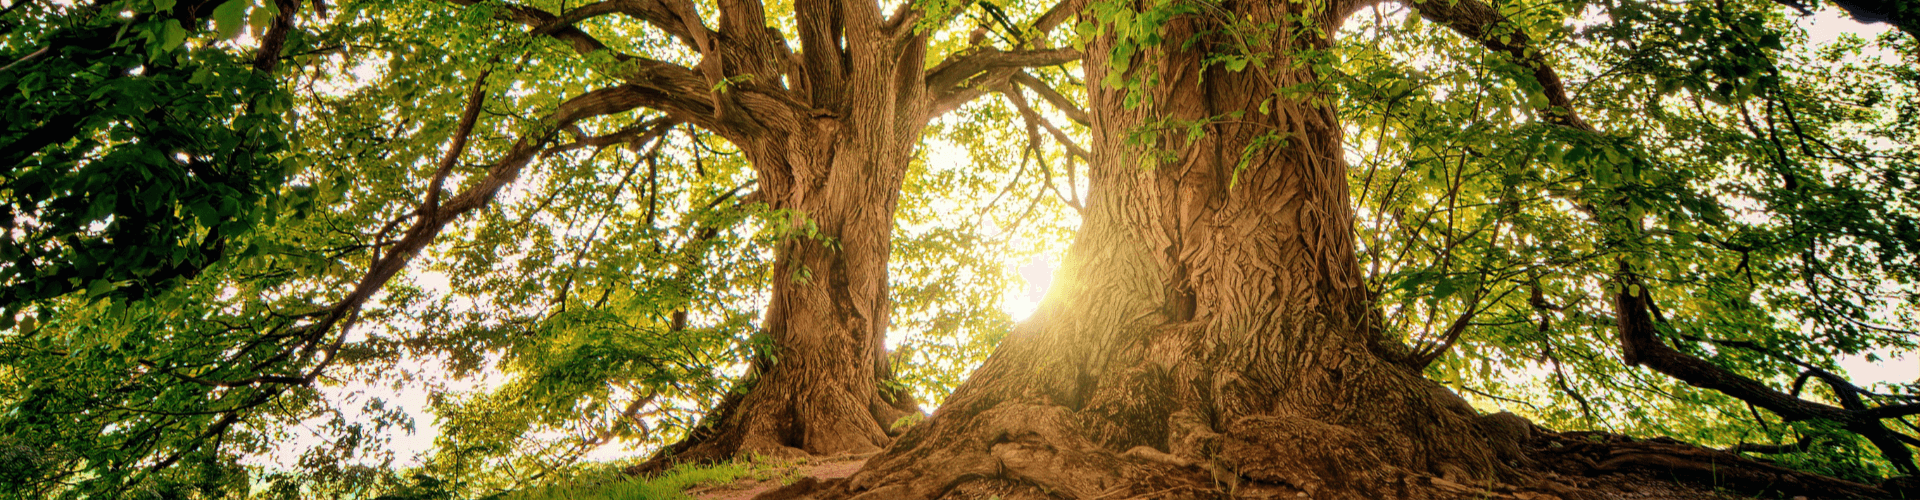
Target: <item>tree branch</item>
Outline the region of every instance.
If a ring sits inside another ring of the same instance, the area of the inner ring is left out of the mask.
[[[1090,126],[1090,120],[1087,113],[1076,106],[1075,102],[1062,94],[1043,81],[1024,71],[1017,71],[1009,77],[1011,82],[1032,90],[1073,121],[1084,126]]]
[[[476,77],[450,144],[429,184],[427,192],[421,205],[421,210],[428,214],[438,213],[440,194],[445,180],[465,150],[467,142],[476,123],[486,96],[486,80],[490,73],[490,69],[482,72]]]
[[[265,32],[260,38],[260,45],[252,62],[253,69],[262,73],[271,73],[277,66],[281,60],[280,56],[289,33],[293,28],[293,19],[302,3],[297,0],[272,0],[278,12]]]
[[[1008,78],[1020,68],[1051,66],[1077,61],[1083,56],[1074,49],[1044,49],[1008,52],[989,47],[972,53],[951,58],[928,71],[925,78],[927,94],[931,101],[929,106],[930,116],[937,116],[956,108],[981,94],[1002,78]]]
[[[579,54],[589,54],[602,51],[611,52],[620,66],[613,70],[614,76],[634,85],[656,89],[664,94],[704,95],[710,92],[712,86],[690,68],[649,58],[613,51],[602,42],[574,26],[569,21],[540,9],[519,5],[505,4],[499,18],[525,25],[533,29],[533,33],[567,43]],[[647,9],[617,10],[629,13],[677,36],[692,37],[685,24],[667,22],[662,13]],[[703,105],[692,107],[654,108],[671,113],[693,113],[696,107],[709,114],[713,108],[711,102]],[[448,0],[456,5],[471,6],[479,4],[483,0]],[[619,6],[597,7],[590,5],[591,13]],[[672,100],[659,100],[664,105]],[[632,2],[637,0],[614,0]]]
[[[1033,27],[1034,31],[1043,34],[1048,32],[1072,18],[1085,8],[1090,0],[1061,0],[1046,11],[1036,20]]]
[[[636,124],[606,135],[580,137],[574,142],[551,147],[541,152],[541,156],[544,157],[588,147],[603,148],[622,143],[634,143],[636,148],[665,134],[673,127],[680,123],[669,118],[657,118]]]
[[[1651,292],[1627,264],[1622,261],[1616,279],[1615,305],[1617,322],[1624,361],[1629,365],[1643,365],[1694,386],[1713,390],[1772,411],[1788,421],[1819,419],[1841,424],[1845,429],[1868,439],[1898,469],[1909,474],[1920,473],[1911,452],[1895,433],[1881,424],[1881,419],[1920,413],[1920,404],[1906,404],[1870,409],[1858,405],[1857,394],[1849,394],[1850,383],[1837,384],[1829,380],[1839,398],[1851,408],[1842,408],[1810,401],[1772,389],[1757,381],[1718,366],[1706,360],[1676,350],[1660,340],[1651,312]]]
[[[1000,90],[1008,98],[1029,125],[1043,128],[1072,155],[1080,158],[1084,161],[1091,162],[1091,153],[1075,142],[1061,130],[1036,112],[1016,87],[1008,86]]]
[[[642,106],[649,100],[633,86],[621,86],[593,91],[570,99],[560,105],[546,120],[539,135],[521,138],[505,155],[492,166],[480,181],[437,207],[429,209],[425,201],[413,211],[414,222],[386,254],[376,258],[352,290],[338,301],[316,313],[319,317],[316,321],[298,327],[299,342],[284,352],[256,365],[256,369],[285,360],[297,351],[302,359],[322,350],[320,340],[344,320],[349,326],[367,301],[394,277],[452,221],[491,202],[501,189],[514,180],[558,130],[583,119],[625,112]],[[187,381],[209,386],[236,387],[261,384],[308,385],[329,365],[341,342],[337,341],[325,347],[325,359],[299,376],[261,375],[235,380],[217,380],[181,374],[170,369],[144,362],[154,369]]]
[[[1591,132],[1595,130],[1575,113],[1572,100],[1558,74],[1535,47],[1529,35],[1482,0],[1418,0],[1410,4],[1426,19],[1447,26],[1456,32],[1492,50],[1505,54],[1514,62],[1530,70],[1533,78],[1541,87],[1550,107],[1541,113],[1549,122]]]

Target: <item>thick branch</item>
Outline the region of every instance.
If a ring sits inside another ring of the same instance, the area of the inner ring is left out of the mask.
[[[1038,33],[1044,34],[1073,18],[1088,5],[1088,0],[1060,0],[1034,22],[1033,30]]]
[[[1635,275],[1622,264],[1621,291],[1615,294],[1616,321],[1626,363],[1630,365],[1645,365],[1694,386],[1712,389],[1772,411],[1790,421],[1813,419],[1847,421],[1847,412],[1840,408],[1804,400],[1771,388],[1755,380],[1736,374],[1702,359],[1677,351],[1659,339],[1656,326],[1649,311],[1649,292]]]
[[[795,0],[794,6],[798,27],[804,71],[807,77],[807,87],[810,92],[809,101],[814,108],[835,109],[844,97],[846,81],[845,55],[841,48],[840,2],[836,0]]]
[[[935,116],[951,110],[980,95],[997,80],[1009,77],[1020,68],[1051,66],[1077,61],[1082,57],[1081,52],[1070,49],[1047,49],[1007,52],[992,48],[985,48],[976,52],[954,57],[929,70],[925,78],[927,93],[932,101],[928,109]]]
[[[278,13],[260,38],[260,44],[251,66],[257,71],[270,74],[278,65],[281,59],[280,55],[288,35],[293,28],[293,19],[302,3],[297,0],[273,0]]]
[[[502,19],[516,22],[533,28],[533,33],[543,35],[566,43],[581,55],[604,51],[612,52],[620,67],[613,68],[613,75],[633,85],[651,89],[668,96],[698,96],[707,94],[712,86],[690,68],[666,62],[613,51],[602,42],[557,16],[540,9],[518,5],[506,4],[501,15]],[[711,114],[713,107],[711,101],[689,106],[680,99],[655,99],[662,107],[648,106],[666,112],[680,114]],[[689,34],[683,23],[679,29],[670,29],[666,26],[677,24],[663,21],[654,24],[680,36]],[[457,5],[470,6],[479,4],[483,0],[448,0]],[[652,11],[640,9],[626,12],[631,13]],[[595,6],[596,10],[614,8]],[[635,13],[644,20],[649,18]]]

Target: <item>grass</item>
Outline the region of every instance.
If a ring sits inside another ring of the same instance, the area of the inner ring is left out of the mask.
[[[652,478],[628,476],[614,469],[581,475],[566,483],[541,486],[520,490],[500,496],[497,500],[693,500],[684,490],[695,487],[731,483],[745,479],[760,480],[778,479],[783,483],[789,482],[795,469],[791,463],[754,460],[701,465],[681,465]]]

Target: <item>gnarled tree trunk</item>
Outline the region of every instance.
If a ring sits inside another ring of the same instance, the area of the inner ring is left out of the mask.
[[[1307,493],[1316,498],[1402,498],[1423,496],[1422,478],[1491,479],[1526,459],[1515,443],[1532,428],[1517,417],[1478,417],[1461,399],[1394,361],[1403,357],[1397,343],[1379,338],[1356,261],[1340,126],[1323,97],[1311,93],[1318,76],[1289,53],[1326,44],[1328,39],[1286,20],[1289,15],[1307,15],[1325,27],[1339,26],[1345,2],[1229,2],[1226,12],[1178,16],[1162,29],[1166,42],[1129,62],[1142,106],[1123,106],[1128,89],[1092,88],[1096,153],[1085,224],[1047,301],[935,414],[847,481],[819,496],[870,499],[1213,497],[1222,489],[1242,498]],[[1255,36],[1253,51],[1274,56],[1237,73],[1205,61],[1218,47],[1244,42],[1218,20],[1229,15],[1242,25],[1279,27]],[[1097,80],[1117,64],[1106,59],[1116,40],[1109,36],[1088,47],[1088,75]],[[1128,138],[1142,132],[1156,133],[1144,147]]]
[[[686,36],[705,53],[700,69],[714,89],[712,106],[696,101],[672,113],[723,136],[742,149],[757,173],[760,197],[794,224],[775,252],[772,296],[760,327],[772,339],[772,351],[759,354],[745,391],[729,396],[690,437],[633,470],[647,473],[681,461],[711,461],[755,454],[780,457],[874,452],[892,442],[889,431],[898,418],[921,411],[908,393],[880,383],[892,377],[884,343],[888,326],[887,267],[896,204],[911,156],[929,119],[982,94],[981,83],[1003,82],[1019,68],[1060,64],[1077,59],[1077,51],[1043,48],[1006,52],[988,48],[965,51],[927,69],[927,37],[917,23],[926,12],[906,8],[884,18],[877,3],[858,0],[799,0],[794,3],[803,52],[792,54],[766,25],[755,1],[721,1],[723,37]],[[1037,22],[1044,28],[1065,18],[1057,15]]]
[[[745,391],[731,396],[692,437],[665,452],[650,468],[680,461],[709,461],[756,454],[779,457],[875,452],[892,441],[886,430],[900,417],[920,410],[909,394],[885,389],[880,381],[892,377],[884,343],[888,326],[887,267],[895,210],[903,178],[927,115],[918,49],[906,56],[874,39],[848,49],[847,57],[807,61],[819,69],[805,87],[814,107],[785,121],[754,117],[762,125],[728,137],[743,150],[758,174],[761,197],[775,210],[786,211],[789,235],[775,249],[771,296],[760,329],[771,338],[772,350],[759,354]]]

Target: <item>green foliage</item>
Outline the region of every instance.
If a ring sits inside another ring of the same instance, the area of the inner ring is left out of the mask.
[[[1464,336],[1427,373],[1486,404],[1513,410],[1554,428],[1607,428],[1632,434],[1671,436],[1711,445],[1792,442],[1802,436],[1819,436],[1823,444],[1781,460],[1815,470],[1868,481],[1886,472],[1887,463],[1863,441],[1842,432],[1783,422],[1719,393],[1693,388],[1645,369],[1620,364],[1608,278],[1622,261],[1648,276],[1668,339],[1681,349],[1784,390],[1807,368],[1837,370],[1835,358],[1914,349],[1915,306],[1920,304],[1920,234],[1912,231],[1920,202],[1906,186],[1919,174],[1912,114],[1919,79],[1900,62],[1872,57],[1873,50],[1913,53],[1913,41],[1892,37],[1875,44],[1845,42],[1818,50],[1782,51],[1801,37],[1767,4],[1502,4],[1501,12],[1526,13],[1520,22],[1576,90],[1576,109],[1602,132],[1595,134],[1542,123],[1543,97],[1529,69],[1401,12],[1364,20],[1331,69],[1342,86],[1352,154],[1363,159],[1352,173],[1363,257],[1390,331],[1423,346],[1446,342],[1450,326],[1465,321]],[[1879,386],[1877,404],[1908,400],[1916,386]]]
[[[0,223],[9,233],[0,242],[0,305],[0,327],[11,327],[23,310],[42,323],[52,317],[46,309],[33,310],[32,305],[74,293],[89,299],[144,300],[180,284],[226,257],[260,251],[252,231],[284,213],[302,211],[312,200],[311,191],[284,185],[299,161],[290,154],[285,122],[290,96],[266,73],[253,69],[246,52],[219,46],[235,30],[249,3],[235,0],[217,6],[166,2],[126,1],[84,6],[27,2],[10,11],[0,43],[0,60],[11,61],[0,73]]]

